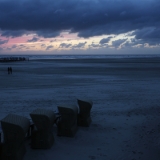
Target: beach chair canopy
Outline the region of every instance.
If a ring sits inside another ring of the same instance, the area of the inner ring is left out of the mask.
[[[60,105],[62,106],[58,106],[58,110],[61,116],[61,118],[62,122],[66,124],[67,125],[72,126],[72,125],[77,119],[78,109],[76,105]]]
[[[52,131],[53,123],[54,125],[55,116],[54,112],[52,110],[42,109],[37,109],[30,113],[31,118],[37,129],[32,132],[31,139],[31,147],[35,149],[46,149],[50,148],[53,144],[54,140],[54,137]]]
[[[78,119],[77,124],[78,122],[78,126],[89,127],[90,124],[92,120],[91,121],[90,113],[93,103],[91,100],[81,99],[77,99],[77,102],[79,106],[79,110]]]
[[[4,136],[3,148],[2,150],[1,159],[4,160],[22,160],[26,151],[25,144],[25,138],[26,134],[28,131],[30,126],[30,122],[29,119],[22,116],[17,115],[13,114],[10,114],[5,117],[5,118],[1,120],[1,124]]]
[[[11,140],[15,140],[20,139],[18,140],[25,138],[25,134],[27,133],[29,129],[30,123],[29,119],[25,117],[13,114],[8,114],[5,118],[1,120],[1,123],[2,129],[4,133],[4,141],[7,142]]]
[[[75,134],[77,130],[77,118],[78,110],[77,106],[73,105],[60,105],[62,106],[58,106],[58,109],[59,113],[61,116],[60,121],[59,119],[57,130],[58,128],[58,134],[56,135],[61,136],[73,137]]]
[[[85,99],[77,99],[77,102],[79,106],[79,113],[83,115],[84,116],[89,116],[90,115],[90,111],[92,107],[93,103],[91,100]]]
[[[45,130],[49,129],[53,126],[55,118],[55,115],[53,111],[52,110],[42,109],[37,109],[32,112],[30,114],[31,117],[33,122],[35,125],[38,131],[39,130]]]

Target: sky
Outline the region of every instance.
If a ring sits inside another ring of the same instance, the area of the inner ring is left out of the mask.
[[[79,54],[152,54],[160,54],[160,0],[55,0],[57,1],[49,0],[0,0],[0,55],[11,54]]]

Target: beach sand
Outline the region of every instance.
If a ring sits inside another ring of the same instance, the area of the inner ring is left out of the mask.
[[[46,108],[57,112],[57,106],[61,104],[77,104],[76,99],[82,97],[93,100],[93,106],[91,112],[92,122],[89,128],[79,127],[77,132],[74,138],[61,137],[57,137],[56,126],[52,127],[55,141],[51,149],[45,150],[34,150],[30,148],[30,140],[26,140],[26,153],[23,160],[44,160],[57,159],[62,160],[66,159],[75,160],[146,160],[160,160],[160,58],[117,58],[102,59],[66,59],[44,60],[36,60],[20,62],[0,63],[0,119],[4,118],[7,114],[12,113],[24,116],[30,118],[29,114],[36,108]],[[11,66],[14,73],[8,75],[7,68]]]

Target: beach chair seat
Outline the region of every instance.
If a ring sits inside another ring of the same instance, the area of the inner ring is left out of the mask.
[[[3,143],[0,142],[0,160],[2,159],[3,147]]]
[[[53,111],[52,110],[42,109],[37,109],[30,113],[30,115],[31,117],[36,129],[31,133],[31,147],[35,149],[44,149],[51,148],[52,144],[53,146],[54,141],[53,130],[52,132],[54,122],[55,120],[55,115]]]
[[[58,134],[56,135],[60,136],[73,137],[75,134],[77,130],[77,118],[78,110],[77,106],[73,105],[67,105],[69,106],[63,105],[62,106],[58,106],[58,110],[60,115],[61,115],[60,120],[59,119],[57,127],[58,129]]]
[[[91,100],[81,99],[77,99],[77,102],[79,107],[78,120],[77,119],[78,126],[82,126],[87,127],[89,126],[92,120],[91,119],[90,113],[93,103]]]
[[[1,120],[1,124],[4,137],[4,139],[2,151],[2,155],[1,159],[8,160],[19,160],[23,159],[25,152],[26,152],[24,140],[29,128],[30,124],[30,123],[29,119],[22,116],[11,114],[10,114],[5,117],[5,118]]]

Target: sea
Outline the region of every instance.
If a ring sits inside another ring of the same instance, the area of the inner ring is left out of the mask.
[[[15,57],[25,57],[27,59],[32,60],[51,59],[97,59],[101,58],[101,59],[105,58],[103,59],[112,58],[160,58],[160,54],[155,55],[155,54],[153,55],[0,55],[0,58],[4,58],[8,57],[6,58]]]

